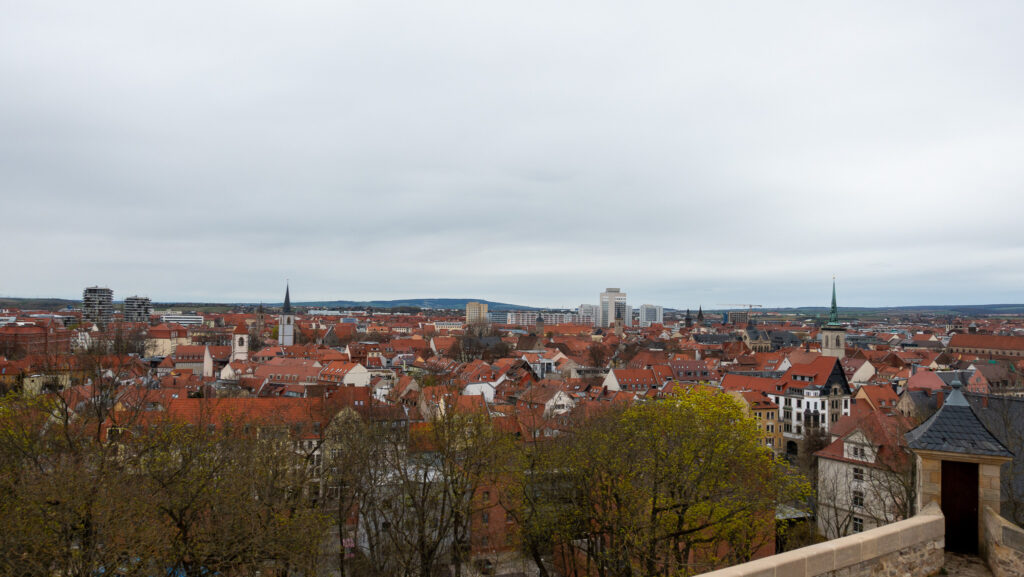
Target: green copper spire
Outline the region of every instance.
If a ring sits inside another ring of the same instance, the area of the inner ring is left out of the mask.
[[[836,297],[835,276],[833,279],[833,286],[831,307],[830,312],[828,325],[839,325]]]

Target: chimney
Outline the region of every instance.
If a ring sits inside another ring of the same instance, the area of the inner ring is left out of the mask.
[[[936,409],[940,409],[942,406],[944,401],[945,391],[940,389],[937,393],[936,404]]]

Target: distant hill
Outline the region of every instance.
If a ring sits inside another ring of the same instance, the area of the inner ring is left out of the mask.
[[[562,310],[555,308],[547,309],[469,298],[414,298],[393,300],[353,301],[345,300],[296,302],[296,306],[312,308],[341,309],[371,307],[375,309],[413,308],[430,309],[464,309],[467,302],[473,301],[487,303],[490,311],[529,310]],[[848,318],[881,315],[913,314],[965,316],[1024,316],[1024,304],[982,304],[978,305],[925,305],[886,307],[840,307],[840,316]],[[81,300],[50,298],[28,298],[0,297],[0,309],[5,308],[57,311],[71,306],[77,308],[81,306]],[[226,312],[237,307],[255,307],[257,303],[209,303],[153,302],[155,308],[176,308],[206,312]],[[778,307],[755,309],[757,313],[772,312],[810,317],[828,315],[828,307]],[[706,313],[747,310],[743,308],[725,309],[705,309]],[[283,303],[263,303],[269,307],[280,307]],[[666,312],[682,313],[681,310],[666,308]],[[115,306],[122,302],[115,301]]]
[[[349,301],[345,300],[331,301],[313,301],[292,303],[297,306],[316,308],[358,308],[371,307],[375,309],[390,309],[404,307],[414,307],[424,309],[464,309],[468,302],[476,302],[487,303],[489,311],[530,310],[541,310],[539,308],[470,298],[420,298],[416,299],[383,300],[367,301]],[[274,306],[280,306],[284,303],[278,303]]]
[[[1024,304],[985,304],[981,305],[925,305],[882,307],[839,307],[840,318],[850,318],[909,315],[957,316],[973,317],[999,316],[1024,316]],[[769,307],[754,309],[756,314],[771,312],[798,316],[815,317],[828,316],[830,307],[815,306],[813,307]],[[705,313],[720,313],[728,311],[747,311],[743,308],[719,309],[705,309]]]
[[[19,309],[34,310],[42,310],[53,311],[65,308],[69,306],[80,306],[81,300],[71,300],[52,298],[0,298],[0,308],[5,308],[10,307]]]

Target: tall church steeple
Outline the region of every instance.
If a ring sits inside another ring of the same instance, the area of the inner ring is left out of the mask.
[[[839,325],[837,304],[836,297],[836,292],[835,277],[833,277],[833,287],[831,305],[830,314],[828,324],[834,326]]]
[[[281,315],[279,315],[278,330],[278,343],[282,346],[290,346],[294,345],[294,317],[292,310],[290,299],[290,286],[286,282],[286,293],[282,310]]]
[[[292,312],[290,300],[290,288],[289,283],[286,283],[286,294],[284,300],[282,312],[288,314]],[[834,303],[834,295],[833,297],[833,305]]]
[[[833,286],[831,306],[828,323],[820,330],[822,342],[822,354],[826,356],[833,356],[841,359],[845,357],[845,347],[846,331],[839,321],[836,297],[836,292],[835,279],[833,276]]]

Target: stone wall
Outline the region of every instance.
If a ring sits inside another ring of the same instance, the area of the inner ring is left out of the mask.
[[[846,537],[822,543],[704,574],[704,577],[910,577],[925,577],[937,573],[944,563],[944,519],[938,506],[932,503],[913,518]]]
[[[1024,529],[1008,521],[999,515],[990,507],[985,507],[983,514],[983,529],[981,553],[989,567],[995,577],[1016,577],[1024,574]]]

